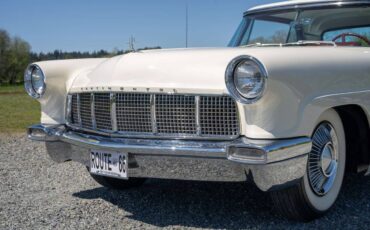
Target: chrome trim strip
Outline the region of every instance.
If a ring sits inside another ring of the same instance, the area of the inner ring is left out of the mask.
[[[279,11],[294,10],[304,9],[325,8],[345,7],[356,6],[366,6],[370,5],[370,1],[366,0],[346,1],[340,0],[342,1],[331,1],[319,2],[294,4],[282,6],[277,6],[268,8],[256,9],[255,10],[252,8],[244,13],[244,16],[250,16],[252,15],[266,13]]]
[[[117,129],[117,124],[116,107],[116,94],[114,93],[110,93],[110,102],[111,118],[112,130],[113,132],[117,132],[118,128]]]
[[[152,131],[154,134],[158,134],[157,122],[156,117],[156,96],[153,94],[151,94],[150,97],[151,114]]]
[[[201,132],[200,115],[200,96],[195,96],[195,100],[196,112],[196,134],[197,136],[201,136]]]
[[[80,94],[77,94],[77,106],[78,120],[79,126],[82,127],[82,121],[80,107]]]
[[[72,121],[72,95],[68,95],[67,98],[66,108],[66,112],[65,117],[66,115],[66,121],[67,123],[71,123]]]
[[[146,133],[124,132],[114,132],[110,130],[91,130],[79,127],[72,124],[68,124],[68,128],[71,130],[82,133],[86,133],[90,134],[97,135],[104,137],[123,138],[134,138],[157,139],[161,139],[182,140],[180,139],[189,140],[219,140],[217,141],[226,140],[234,140],[240,137],[240,135],[232,136],[210,136],[182,135],[183,134],[179,135],[176,134],[172,135],[168,134],[152,133]]]
[[[96,123],[95,110],[95,94],[93,93],[89,94],[91,95],[91,100],[90,98],[91,106],[91,115],[92,125],[92,129],[95,130],[97,129]]]
[[[226,159],[226,146],[229,142],[219,142],[205,141],[201,142],[197,141],[183,141],[161,140],[135,139],[105,138],[70,132],[64,132],[60,138],[63,141],[75,145],[88,148],[93,148],[110,150],[115,151],[125,151],[131,153],[157,155],[166,155],[187,157],[217,158],[222,159]]]
[[[363,90],[361,91],[356,91],[344,92],[328,94],[319,96],[313,99],[313,101],[320,99],[322,99],[335,96],[346,96],[356,94],[363,94],[370,93],[370,90]]]

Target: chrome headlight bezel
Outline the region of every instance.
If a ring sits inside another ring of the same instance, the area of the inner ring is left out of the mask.
[[[268,74],[265,67],[264,66],[259,60],[251,56],[246,55],[242,55],[235,58],[230,62],[226,70],[225,79],[226,85],[229,92],[234,99],[241,103],[246,104],[250,104],[254,103],[259,100],[263,96],[265,89],[266,81],[268,77]],[[257,66],[257,67],[262,78],[263,84],[258,93],[256,96],[250,97],[241,93],[239,89],[235,82],[235,72],[239,65],[244,62],[250,62]]]
[[[30,64],[25,71],[24,78],[24,83],[25,89],[28,94],[29,95],[34,98],[37,99],[41,98],[44,94],[46,90],[46,82],[45,84],[46,77],[44,73],[41,68],[38,65],[34,64]],[[38,80],[34,79],[34,72],[37,71],[40,75]],[[35,88],[36,81],[38,81],[39,87]]]

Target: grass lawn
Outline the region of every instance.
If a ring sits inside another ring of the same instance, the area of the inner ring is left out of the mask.
[[[14,86],[12,85],[3,85],[1,86],[0,84],[0,94],[24,94],[25,92],[24,86],[23,84],[19,84]]]
[[[32,124],[38,123],[40,119],[40,106],[38,102],[27,95],[24,90],[23,85],[19,85],[15,86],[0,86],[0,133],[4,133],[25,132],[27,127]]]

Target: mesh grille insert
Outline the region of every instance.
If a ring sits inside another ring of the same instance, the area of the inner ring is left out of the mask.
[[[96,93],[94,96],[95,111],[96,127],[97,129],[102,130],[112,130],[111,116],[110,99],[110,93]]]
[[[72,124],[79,124],[78,115],[78,107],[77,94],[73,94],[75,95],[72,95],[72,101],[71,106],[72,106],[71,111],[72,115],[71,113],[71,120]]]
[[[201,132],[203,135],[216,136],[222,135],[223,136],[234,136],[239,134],[239,123],[236,105],[233,99],[229,97],[201,97],[200,106],[200,118]]]
[[[156,114],[157,128],[159,133],[170,134],[196,134],[196,117],[195,108],[196,108],[194,96],[170,95],[156,95]]]
[[[90,129],[92,129],[91,109],[91,94],[87,93],[83,93],[79,95],[80,99],[80,112],[81,122],[82,127]]]
[[[118,131],[125,132],[131,132],[148,133],[152,132],[151,113],[151,109],[150,94],[117,94],[116,99],[116,105],[117,123]]]

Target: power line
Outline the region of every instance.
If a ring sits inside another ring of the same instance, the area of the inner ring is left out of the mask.
[[[128,42],[128,47],[130,51],[135,51],[135,44],[136,40],[135,37],[134,37],[131,35]]]

